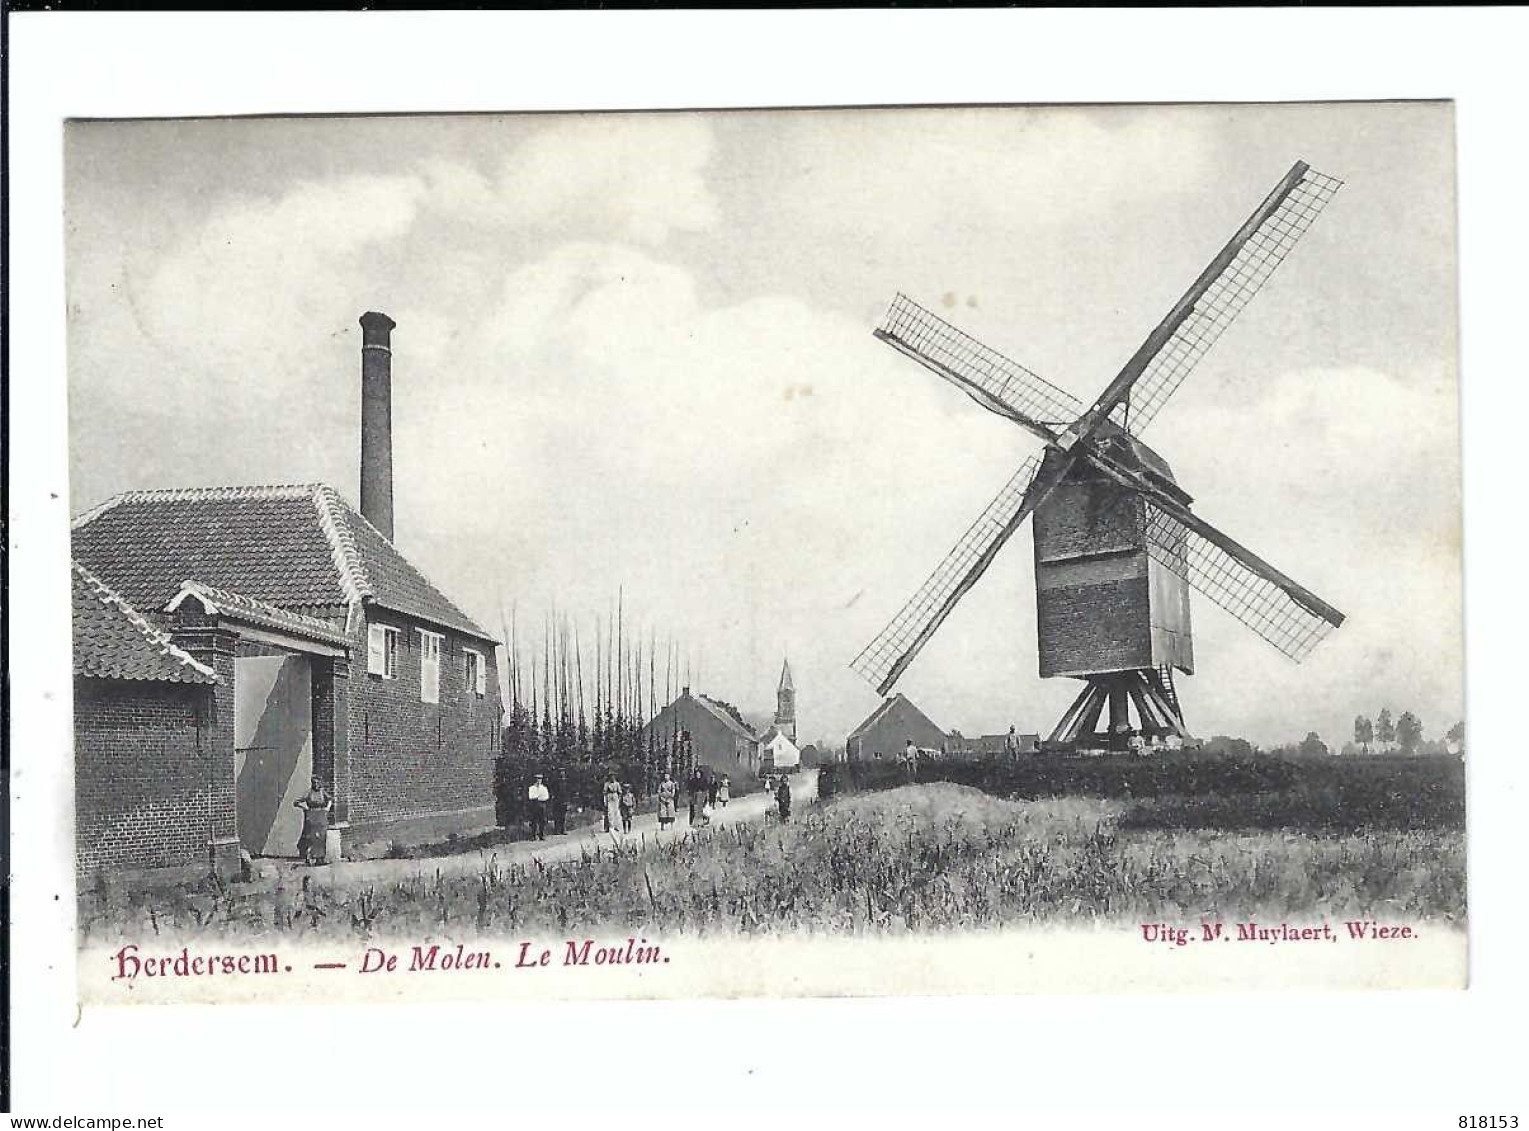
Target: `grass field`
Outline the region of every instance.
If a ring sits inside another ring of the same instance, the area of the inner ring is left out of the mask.
[[[420,874],[398,883],[243,893],[203,886],[131,895],[111,906],[81,907],[81,940],[137,931],[247,938],[333,939],[641,931],[649,935],[722,932],[905,932],[1209,917],[1299,921],[1331,917],[1463,921],[1466,906],[1463,801],[1420,804],[1387,785],[1363,787],[1381,808],[1371,828],[1335,818],[1343,790],[1296,774],[1290,782],[1248,781],[1243,797],[1207,792],[1197,797],[1120,789],[1121,796],[1002,797],[968,785],[940,782],[849,794],[804,809],[790,826],[725,826],[641,849],[631,842],[550,866],[506,866],[486,852],[477,875],[441,876],[422,861]]]

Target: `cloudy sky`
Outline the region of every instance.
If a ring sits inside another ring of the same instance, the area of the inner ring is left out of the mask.
[[[1094,396],[1251,209],[1298,157],[1347,183],[1318,223],[1146,433],[1208,518],[1347,613],[1349,621],[1297,667],[1207,601],[1195,601],[1197,674],[1180,686],[1191,729],[1278,743],[1315,729],[1337,745],[1359,711],[1414,709],[1434,736],[1462,714],[1452,115],[1447,105],[933,110],[74,123],[66,134],[73,510],[128,488],[324,480],[357,497],[360,312],[376,308],[393,316],[397,543],[484,624],[499,626],[501,600],[531,622],[555,605],[592,630],[623,587],[630,624],[684,643],[702,688],[752,711],[769,707],[782,656],[791,657],[804,736],[838,741],[878,700],[846,664],[913,591],[1036,443],[870,336],[887,300],[900,289],[1087,401]],[[1029,530],[1017,536],[900,683],[945,728],[1048,730],[1077,685],[1037,679]]]

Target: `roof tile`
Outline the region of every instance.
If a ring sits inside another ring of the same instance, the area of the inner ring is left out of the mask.
[[[215,672],[172,643],[169,637],[154,626],[118,594],[78,562],[72,562],[73,666],[74,674],[92,677],[210,684],[218,681]]]
[[[181,601],[189,597],[198,600],[207,612],[248,624],[279,630],[296,636],[347,647],[350,641],[343,629],[328,621],[287,610],[249,597],[189,579],[166,608],[166,612],[172,611]]]
[[[250,487],[209,487],[123,493],[78,518],[73,525],[73,555],[87,568],[109,579],[126,600],[144,609],[160,610],[177,594],[186,578],[269,605],[304,612],[365,600],[488,641],[494,639],[435,587],[378,531],[330,487],[320,484]]]

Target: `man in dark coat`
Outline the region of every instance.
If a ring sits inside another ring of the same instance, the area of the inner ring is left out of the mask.
[[[550,806],[555,835],[561,835],[565,833],[568,808],[568,788],[565,774],[560,770],[555,777],[552,785]]]
[[[788,778],[783,774],[780,778],[776,791],[775,797],[778,808],[779,818],[782,823],[788,822],[790,818],[791,804],[791,792]]]

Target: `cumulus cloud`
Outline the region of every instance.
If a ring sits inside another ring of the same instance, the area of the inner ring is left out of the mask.
[[[863,227],[868,216],[896,217],[900,228],[911,235],[955,227],[1032,226],[1069,222],[1102,209],[1118,207],[1122,199],[1178,193],[1200,182],[1208,150],[1203,130],[1175,122],[1173,113],[1104,115],[1085,109],[1009,110],[970,108],[915,111],[904,114],[838,114],[813,116],[791,124],[795,162],[784,178],[779,204],[796,220],[814,227]]]
[[[460,163],[434,159],[426,168],[434,206],[459,217],[509,227],[551,227],[648,245],[661,244],[674,231],[698,231],[715,225],[720,214],[704,175],[712,150],[711,124],[697,116],[578,115],[553,120],[506,156],[490,176]]]
[[[146,334],[172,357],[253,365],[267,357],[281,354],[294,335],[313,325],[315,315],[354,303],[358,287],[356,256],[371,245],[401,237],[415,221],[425,189],[425,181],[413,176],[346,176],[329,181],[301,183],[276,196],[240,196],[220,206],[157,261],[138,301]]]
[[[710,125],[698,118],[576,116],[553,119],[512,148],[488,175],[469,163],[431,156],[396,175],[352,175],[297,182],[278,194],[235,194],[162,251],[150,251],[145,277],[132,279],[143,333],[168,355],[196,367],[260,367],[264,390],[280,396],[310,372],[313,344],[352,324],[358,304],[415,312],[427,323],[448,304],[472,302],[505,274],[506,258],[488,258],[483,236],[454,232],[442,225],[464,221],[493,229],[492,242],[522,239],[527,247],[572,229],[583,237],[646,246],[662,243],[673,231],[697,231],[717,222],[717,207],[703,176],[711,152]],[[521,276],[522,293],[534,292],[540,280]]]

